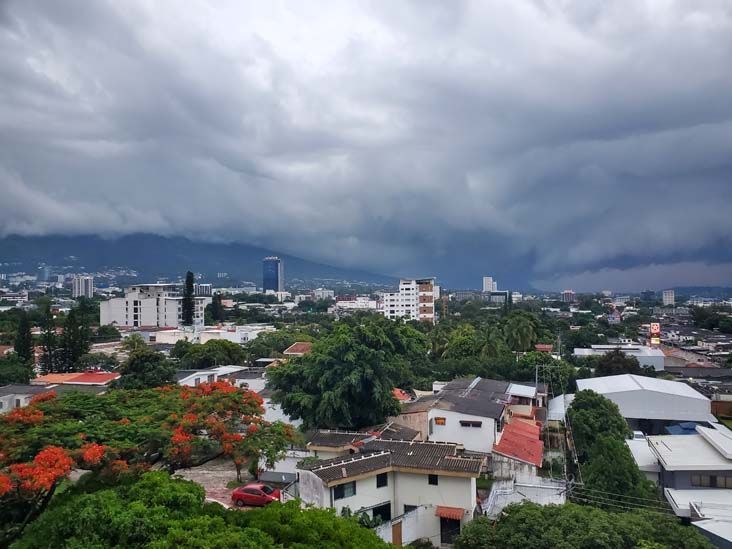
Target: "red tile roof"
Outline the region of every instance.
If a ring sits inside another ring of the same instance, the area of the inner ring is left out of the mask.
[[[553,349],[553,345],[549,344],[536,344],[535,347],[536,351],[545,352],[547,352],[551,353]]]
[[[499,443],[493,447],[493,451],[504,456],[541,467],[543,460],[543,443],[539,438],[538,427],[533,426],[522,422],[513,422],[505,426]]]
[[[83,373],[65,383],[84,384],[105,385],[114,380],[119,378],[121,374],[117,373],[92,372],[90,373]]]
[[[461,508],[450,507],[446,506],[439,506],[439,504],[436,508],[435,516],[442,518],[446,518],[456,520],[462,520],[465,510]]]
[[[399,400],[400,401],[405,401],[412,400],[410,396],[407,392],[402,389],[398,388],[394,388],[392,392],[395,399]]]
[[[8,346],[0,345],[0,356],[3,355],[4,355],[13,350],[13,346]]]
[[[312,350],[312,342],[296,342],[285,350],[283,353],[285,355],[290,355],[301,356],[308,353]]]

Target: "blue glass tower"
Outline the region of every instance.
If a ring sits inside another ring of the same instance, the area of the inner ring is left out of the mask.
[[[263,282],[262,284],[263,292],[272,291],[279,292],[284,291],[284,284],[283,261],[278,257],[272,256],[264,258],[263,263]]]

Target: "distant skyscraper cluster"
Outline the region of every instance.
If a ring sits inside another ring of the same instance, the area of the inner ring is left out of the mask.
[[[275,256],[265,257],[263,261],[263,282],[262,287],[264,293],[271,292],[284,292],[284,264],[283,260]]]

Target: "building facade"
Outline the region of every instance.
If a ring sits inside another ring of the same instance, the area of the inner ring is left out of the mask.
[[[91,299],[94,294],[94,280],[93,276],[84,276],[76,275],[72,280],[72,297],[75,298],[83,297]]]
[[[125,291],[125,297],[119,298],[113,298],[100,303],[100,325],[111,324],[122,327],[177,327],[182,324],[182,303],[183,299],[179,287],[174,284],[150,284],[127,287]],[[197,296],[194,300],[193,326],[204,326],[204,308],[212,301],[211,297]]]
[[[271,292],[284,292],[284,271],[283,260],[275,256],[265,257],[263,261],[263,283],[262,287],[264,293]]]
[[[662,294],[663,306],[675,306],[675,292],[672,288],[668,290],[664,290]]]
[[[401,279],[398,292],[383,294],[383,314],[390,319],[409,319],[435,323],[435,315],[434,301],[440,297],[440,289],[435,283],[435,277],[430,278],[408,279]]]

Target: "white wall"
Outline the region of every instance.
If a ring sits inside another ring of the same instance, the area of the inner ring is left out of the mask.
[[[392,536],[392,524],[396,522],[401,522],[402,526],[402,546],[406,545],[420,539],[429,539],[433,545],[439,546],[440,540],[440,523],[439,518],[435,516],[435,507],[430,505],[428,506],[422,506],[406,514],[399,517],[395,520],[385,523],[373,530],[380,538],[388,543],[393,543]]]
[[[279,404],[271,402],[271,399],[264,399],[263,406],[265,410],[264,419],[269,422],[281,421],[293,425],[294,427],[298,427],[302,424],[302,420],[298,419],[293,419],[291,418],[283,412]]]
[[[357,512],[362,509],[380,505],[386,503],[390,503],[392,516],[394,516],[395,510],[393,505],[394,495],[394,473],[387,473],[388,479],[387,486],[376,488],[376,475],[368,478],[356,481],[356,495],[336,500],[333,497],[333,503],[336,510],[336,514],[340,515],[342,508],[349,507],[353,512]],[[333,493],[334,487],[329,490]]]
[[[427,435],[429,441],[461,443],[467,450],[490,453],[496,438],[496,425],[493,419],[459,413],[452,411],[433,408],[429,412],[428,416],[432,426],[432,433]],[[481,428],[460,426],[459,420],[478,421],[482,422]],[[442,417],[446,419],[445,425],[437,425],[434,421],[434,417]]]
[[[396,497],[397,515],[404,513],[404,504],[417,506],[426,504],[456,507],[472,510],[475,506],[476,490],[474,478],[453,477],[438,475],[438,485],[429,485],[427,474],[419,474],[399,472],[396,475],[394,489]]]
[[[630,391],[626,392],[609,393],[604,395],[619,406],[621,415],[626,418],[653,419],[663,419],[679,421],[707,421],[711,413],[711,401],[672,395],[651,391]]]

